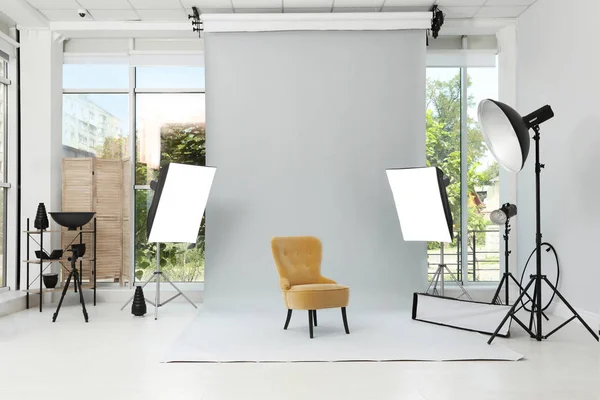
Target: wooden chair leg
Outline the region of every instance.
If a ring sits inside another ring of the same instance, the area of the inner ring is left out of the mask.
[[[313,310],[313,320],[315,328],[317,325],[318,327],[317,320],[317,311],[315,310]]]
[[[285,324],[283,329],[286,330],[287,330],[289,323],[291,319],[292,313],[292,309],[288,309]]]
[[[309,322],[309,333],[311,340],[313,337],[313,312],[312,310],[308,310]]]
[[[342,314],[343,322],[346,334],[350,334],[347,320],[346,309],[347,308],[343,307],[341,308]]]

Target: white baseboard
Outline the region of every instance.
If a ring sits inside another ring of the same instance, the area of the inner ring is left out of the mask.
[[[135,289],[122,287],[118,288],[99,288],[97,291],[97,303],[125,303],[133,296]],[[188,290],[181,288],[182,292],[194,303],[199,304],[203,302],[203,291],[199,290]],[[161,285],[160,296],[161,303],[178,293],[172,287],[165,285]],[[145,298],[151,301],[155,300],[155,291],[153,287],[143,289]],[[84,292],[84,298],[87,304],[93,303],[93,292],[87,288]],[[77,303],[78,299],[71,291],[69,295],[65,297],[65,304]],[[61,293],[55,292],[52,295],[52,303],[57,303],[60,298]],[[181,295],[171,301],[174,303],[187,302]]]
[[[0,293],[0,318],[26,309],[26,293],[21,291],[8,291]],[[37,296],[35,300],[30,302],[30,306],[34,306],[38,307]]]
[[[26,293],[22,291],[7,291],[0,294],[0,317],[26,310]],[[99,288],[97,291],[97,303],[114,303],[122,305],[133,296],[134,288]],[[60,292],[44,293],[43,306],[44,308],[48,307],[55,308],[61,294]],[[203,302],[203,290],[188,290],[182,288],[183,293],[193,302],[197,305]],[[166,285],[161,287],[160,297],[162,303],[178,293],[173,288]],[[66,296],[63,304],[68,305],[77,305],[79,301],[77,296],[71,290]],[[39,296],[32,293],[29,297],[30,309],[39,307]],[[87,306],[91,306],[93,301],[93,292],[88,289],[84,290],[84,297]],[[144,291],[145,297],[154,302],[155,294],[154,288],[150,287]],[[171,302],[175,303],[188,302],[181,296],[179,296]]]
[[[112,302],[124,303],[133,296],[135,289],[133,288],[121,288],[117,289],[98,289],[97,294],[97,302]],[[189,299],[195,303],[203,303],[204,293],[202,290],[190,290],[183,287],[179,287],[182,291]],[[178,293],[171,287],[167,285],[161,285],[160,295],[161,303]],[[144,288],[144,296],[153,302],[155,297],[155,292],[154,288]],[[179,296],[172,301],[175,302],[187,302],[183,296]],[[90,298],[92,298],[92,293],[87,293]],[[57,297],[55,301],[59,300]]]
[[[593,329],[600,330],[600,314],[596,313],[586,310],[575,308],[576,310],[581,316]],[[557,316],[566,319],[571,318],[572,314],[570,310],[561,301],[555,300],[552,305],[552,313]]]

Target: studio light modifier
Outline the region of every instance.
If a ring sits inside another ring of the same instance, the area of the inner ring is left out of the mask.
[[[490,218],[491,222],[497,225],[502,225],[506,223],[509,219],[517,215],[517,206],[513,204],[506,203],[499,209],[494,211],[490,214]]]

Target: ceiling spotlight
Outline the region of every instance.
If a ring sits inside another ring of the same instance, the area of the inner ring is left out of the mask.
[[[517,215],[517,206],[513,204],[506,203],[499,209],[494,211],[490,214],[490,218],[491,222],[497,225],[503,225],[508,222],[509,219]]]

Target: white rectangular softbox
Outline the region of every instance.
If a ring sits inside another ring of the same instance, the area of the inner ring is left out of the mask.
[[[452,218],[445,185],[443,172],[438,167],[418,167],[416,168],[402,168],[386,170],[401,227],[403,237],[405,241],[419,241],[452,242]]]
[[[217,168],[200,166],[171,163],[161,169],[151,206],[148,211],[147,230],[149,234],[148,242],[169,243],[196,243],[203,216],[214,177]]]

